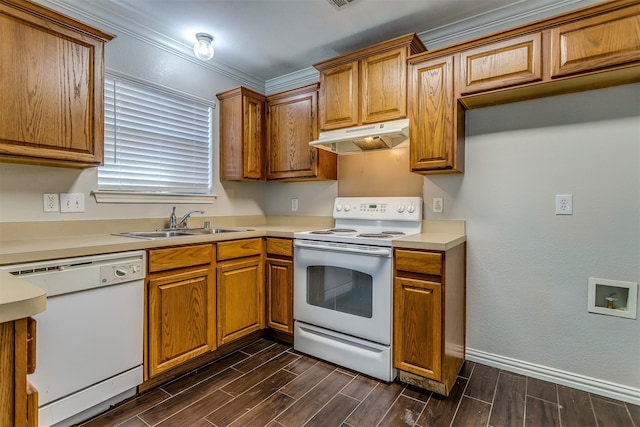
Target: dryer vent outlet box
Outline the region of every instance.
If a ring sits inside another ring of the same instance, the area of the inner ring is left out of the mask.
[[[636,319],[637,313],[638,283],[596,278],[590,277],[588,284],[588,312],[621,317],[625,318]]]

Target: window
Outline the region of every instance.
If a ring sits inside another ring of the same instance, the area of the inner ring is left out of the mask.
[[[99,191],[131,192],[169,194],[212,195],[212,107],[204,101],[113,76],[107,75],[105,79],[105,132],[104,165],[98,169],[98,181]]]

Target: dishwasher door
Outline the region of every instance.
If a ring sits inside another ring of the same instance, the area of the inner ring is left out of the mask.
[[[36,371],[28,378],[39,392],[39,426],[50,426],[58,423],[134,388],[142,382],[143,340],[144,251],[69,259],[11,266],[10,271],[18,277],[44,289],[47,293],[47,310],[33,317],[37,320]]]

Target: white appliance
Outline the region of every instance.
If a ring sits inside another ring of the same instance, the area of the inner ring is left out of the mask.
[[[318,139],[310,142],[310,146],[319,148],[340,154],[354,154],[358,152],[393,148],[407,145],[409,133],[409,119],[401,119],[397,120],[384,122],[343,129],[321,132]]]
[[[145,251],[131,252],[6,266],[2,268],[47,292],[47,310],[33,317],[37,320],[36,351],[36,372],[27,378],[39,392],[39,426],[68,426],[106,410],[111,405],[136,393],[136,387],[143,382],[143,327],[145,260]]]
[[[418,197],[343,197],[335,199],[333,211],[335,228],[294,233],[294,349],[352,369],[385,381],[393,381],[397,375],[392,364],[392,287],[393,239],[421,232],[422,210],[422,199]]]

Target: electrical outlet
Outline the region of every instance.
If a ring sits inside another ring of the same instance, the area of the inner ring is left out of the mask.
[[[43,208],[44,212],[59,212],[59,198],[58,194],[54,193],[44,193],[43,196]]]
[[[84,193],[60,193],[60,212],[84,212],[85,208]]]
[[[441,197],[434,197],[432,200],[432,211],[435,213],[443,213],[443,198]]]
[[[291,211],[298,211],[298,199],[296,198],[292,198],[291,201]]]
[[[572,194],[557,194],[555,197],[555,215],[572,215]]]

